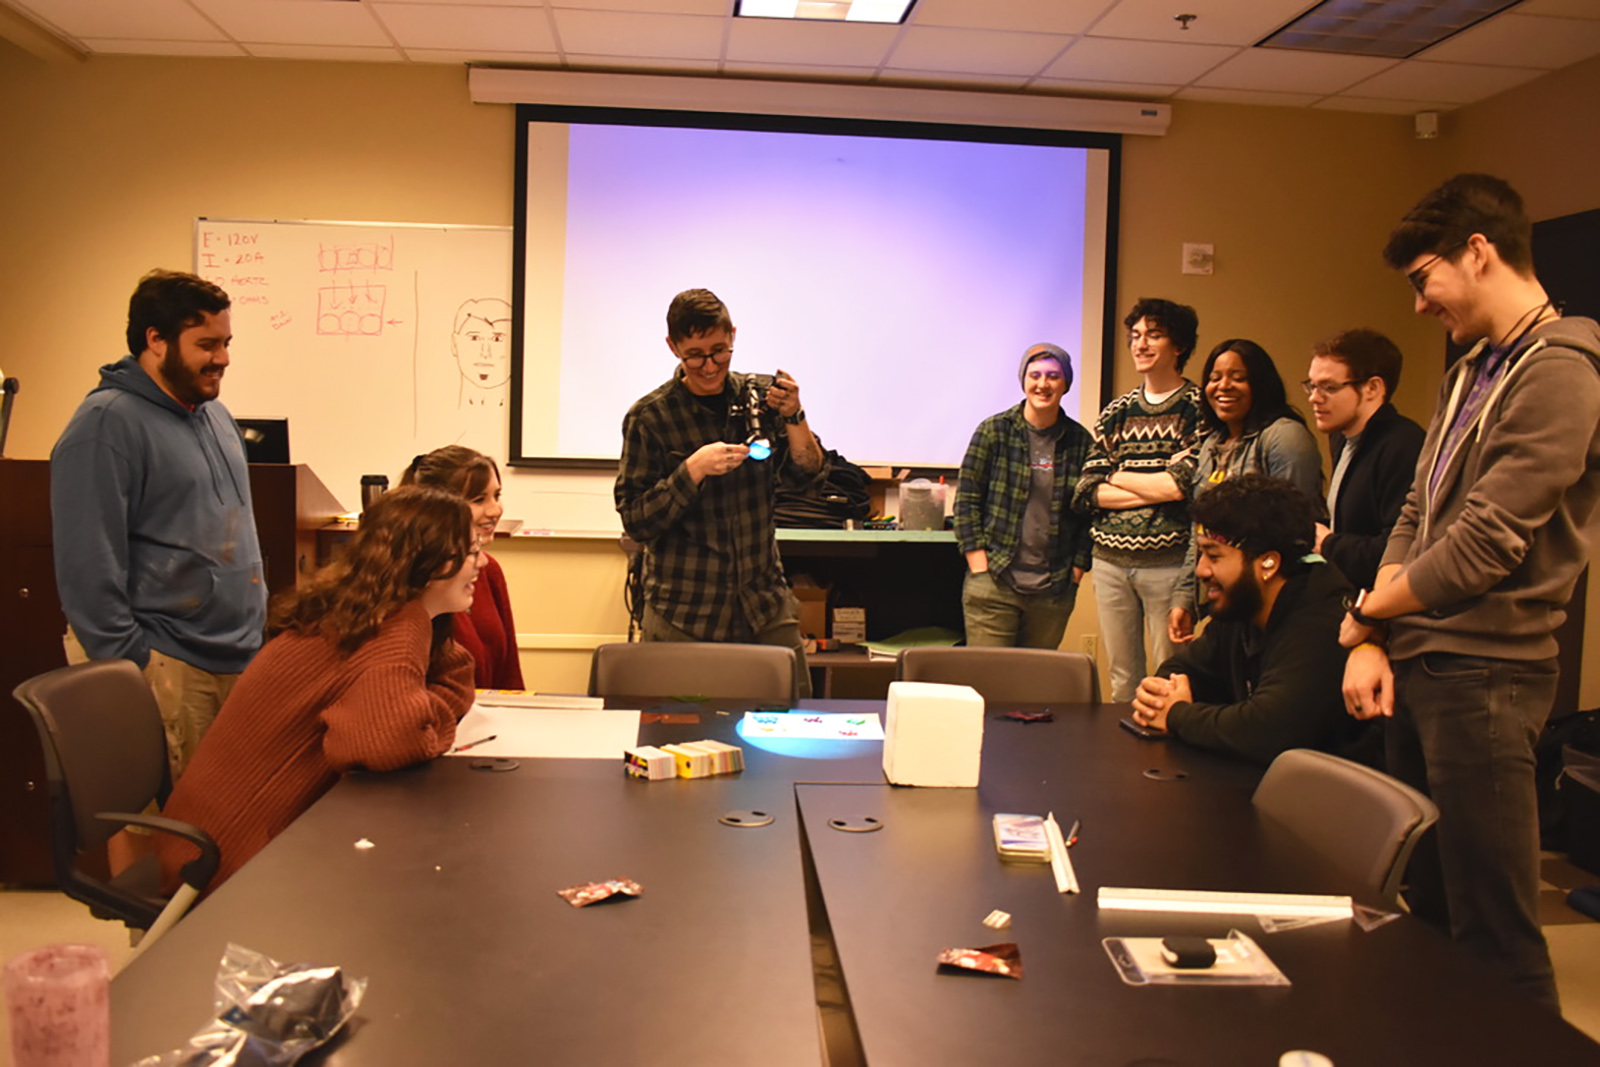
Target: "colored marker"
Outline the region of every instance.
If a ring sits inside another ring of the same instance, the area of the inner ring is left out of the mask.
[[[497,735],[490,735],[461,745],[459,745],[450,751],[452,753],[458,753],[497,739]]]

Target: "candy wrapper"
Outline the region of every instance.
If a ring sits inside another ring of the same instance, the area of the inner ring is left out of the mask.
[[[583,884],[556,891],[574,907],[582,907],[609,899],[618,893],[630,897],[636,897],[642,894],[642,887],[636,882],[629,879],[613,879],[608,881]]]
[[[1025,724],[1053,722],[1055,717],[1051,710],[1046,709],[1041,711],[1032,712],[1017,710],[1004,713],[1002,717]]]
[[[1022,978],[1022,964],[1017,943],[1001,943],[979,948],[952,948],[941,951],[937,959],[939,965],[967,971],[973,971],[1018,979]]]
[[[135,1067],[289,1067],[305,1054],[327,1042],[353,1014],[364,996],[366,979],[348,980],[338,967],[281,963],[241,946],[229,944],[219,966],[216,981],[216,1019],[193,1035],[186,1048],[139,1060]]]

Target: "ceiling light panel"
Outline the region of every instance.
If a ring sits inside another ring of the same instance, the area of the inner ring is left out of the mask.
[[[1258,47],[1406,59],[1515,5],[1518,0],[1325,0],[1258,43]]]
[[[915,0],[737,0],[734,13],[738,17],[860,22],[873,23],[901,23],[906,19]]]

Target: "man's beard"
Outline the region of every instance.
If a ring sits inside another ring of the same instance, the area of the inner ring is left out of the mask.
[[[1253,620],[1263,603],[1263,594],[1252,570],[1246,569],[1231,586],[1223,588],[1223,606],[1217,608],[1214,613],[1217,620],[1233,622],[1247,622]]]
[[[190,369],[184,361],[176,343],[170,343],[161,363],[162,376],[180,402],[192,406],[196,406],[211,399],[213,395],[209,389],[202,386],[201,373]]]

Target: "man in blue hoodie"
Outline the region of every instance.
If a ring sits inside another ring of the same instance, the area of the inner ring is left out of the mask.
[[[161,708],[174,780],[181,773],[234,682],[262,643],[266,596],[240,429],[218,398],[232,340],[228,297],[222,289],[191,274],[157,270],[144,276],[130,300],[127,333],[130,355],[101,369],[101,380],[75,413],[51,454],[54,557],[61,600],[73,632],[88,659],[128,659],[144,669]]]

